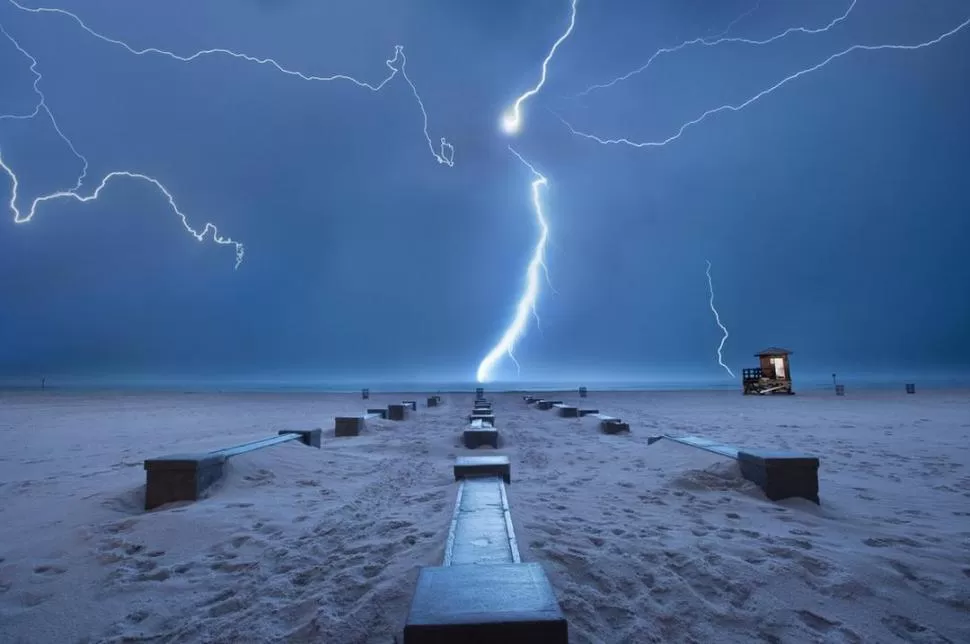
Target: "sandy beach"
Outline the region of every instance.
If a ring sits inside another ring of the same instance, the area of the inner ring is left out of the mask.
[[[370,402],[349,394],[103,394],[10,392],[0,394],[0,637],[3,643],[136,642],[394,642],[403,627],[418,568],[440,563],[456,489],[451,470],[473,394],[445,394],[443,407],[424,408],[425,396],[373,393]],[[571,642],[970,642],[970,390],[905,392],[901,390],[853,392],[843,398],[824,392],[775,397],[744,397],[736,392],[598,393],[584,402],[632,423],[630,435],[603,435],[593,419],[565,419],[524,404],[519,394],[491,394],[505,452],[513,461],[509,501],[523,559],[543,563],[569,622]],[[219,448],[275,434],[278,429],[324,428],[322,450],[291,443],[232,458],[226,476],[200,501],[143,512],[144,458]],[[648,446],[647,437],[663,433],[698,435],[737,445],[809,452],[820,456],[821,507],[800,499],[771,503],[724,458],[664,441]],[[420,409],[405,422],[374,420],[359,438],[333,438],[333,418],[404,399],[418,398]],[[580,402],[573,391],[558,397]]]

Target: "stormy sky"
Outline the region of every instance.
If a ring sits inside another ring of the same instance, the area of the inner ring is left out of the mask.
[[[768,45],[693,46],[657,59],[646,71],[612,87],[576,98],[580,91],[640,67],[659,48],[717,34],[756,4],[751,0],[580,0],[575,30],[550,63],[547,84],[526,106],[523,132],[511,140],[497,128],[502,110],[537,81],[542,60],[569,20],[568,0],[422,0],[62,2],[95,30],[139,48],[156,47],[185,55],[214,46],[244,52],[313,75],[344,74],[379,83],[398,43],[428,114],[428,134],[454,144],[454,168],[437,162],[425,141],[421,109],[401,75],[376,92],[342,81],[305,81],[265,66],[223,56],[202,56],[188,63],[153,54],[137,55],[91,36],[64,14],[26,12],[0,0],[0,23],[37,61],[41,89],[62,130],[91,164],[81,193],[89,194],[105,174],[119,169],[151,175],[168,187],[193,227],[211,223],[246,246],[245,259],[236,271],[233,248],[193,240],[156,189],[141,181],[112,181],[96,202],[49,201],[26,224],[14,224],[9,176],[0,171],[0,378],[157,378],[469,381],[512,317],[538,230],[530,199],[531,174],[508,150],[509,143],[549,178],[544,203],[552,230],[546,258],[554,291],[543,282],[537,306],[541,330],[532,321],[515,350],[522,376],[508,360],[495,371],[501,380],[695,378],[731,383],[714,354],[722,335],[709,308],[705,261],[712,261],[716,305],[729,332],[723,361],[734,370],[757,365],[752,353],[770,344],[791,348],[794,373],[938,372],[970,369],[970,192],[966,189],[970,157],[970,28],[921,51],[856,51],[736,112],[717,113],[665,146],[638,149],[575,137],[556,116],[600,137],[663,140],[712,107],[739,102],[853,44],[919,43],[948,31],[970,16],[964,0],[861,0],[846,20],[824,34],[795,33]],[[73,187],[81,164],[44,116],[0,120],[0,156],[18,174],[21,211],[37,196]],[[763,0],[729,35],[764,40],[793,26],[821,27],[845,11],[849,0]],[[29,114],[37,102],[28,58],[0,37],[0,114]]]

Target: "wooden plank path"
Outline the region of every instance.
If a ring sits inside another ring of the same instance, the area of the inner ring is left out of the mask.
[[[454,476],[459,486],[441,565],[420,569],[403,636],[403,644],[440,644],[450,642],[521,644],[568,644],[568,626],[551,585],[541,565],[521,561],[512,521],[506,488],[511,482],[511,463],[508,455],[497,454],[485,456],[459,456],[454,463]],[[493,427],[494,415],[474,417],[467,432],[497,432]],[[476,396],[481,402],[484,393],[479,389]]]
[[[520,557],[513,529],[504,482],[500,477],[467,478],[460,482],[452,522],[449,530],[443,562],[444,566],[467,564],[506,563],[520,563]]]

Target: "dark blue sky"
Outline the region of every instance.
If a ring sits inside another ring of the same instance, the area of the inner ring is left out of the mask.
[[[0,23],[38,60],[43,90],[62,128],[91,163],[89,187],[112,169],[145,172],[167,184],[194,226],[210,221],[246,245],[246,259],[236,272],[232,249],[192,240],[158,194],[146,184],[115,182],[96,204],[49,203],[28,224],[16,225],[6,207],[0,224],[0,377],[153,377],[469,379],[512,316],[537,231],[529,197],[530,174],[508,151],[497,120],[508,103],[537,81],[541,59],[567,24],[568,0],[269,2],[89,2],[68,4],[94,29],[139,47],[153,46],[183,53],[219,46],[273,59],[307,73],[381,79],[395,44],[405,45],[409,70],[429,113],[431,139],[446,136],[455,147],[455,166],[438,165],[428,149],[418,107],[400,76],[376,94],[344,82],[307,82],[224,56],[187,62],[131,53],[91,37],[65,16],[23,13],[1,0]],[[730,367],[754,366],[753,351],[771,344],[792,348],[794,368],[821,372],[970,367],[970,197],[965,185],[970,163],[970,28],[923,51],[855,52],[735,113],[717,114],[663,148],[606,147],[572,135],[549,110],[557,111],[579,128],[609,137],[664,138],[707,109],[740,100],[855,43],[920,43],[954,27],[970,15],[965,1],[861,0],[847,21],[823,35],[794,34],[769,46],[694,47],[661,59],[639,77],[575,101],[566,97],[638,67],[658,48],[718,32],[754,2],[580,0],[576,30],[551,62],[548,83],[526,109],[525,132],[511,142],[550,179],[546,202],[552,233],[547,259],[556,294],[544,286],[538,304],[542,333],[531,326],[516,350],[524,379],[571,375],[650,378],[681,372],[728,380],[713,356],[721,335],[708,308],[705,258],[712,261],[718,308],[731,334],[723,352]],[[80,166],[46,120],[0,121],[0,151],[20,176],[20,205],[43,193],[71,187]],[[764,39],[794,25],[821,26],[845,10],[847,1],[765,0],[731,35]],[[28,60],[0,38],[0,114],[30,112],[35,102]],[[0,201],[10,200],[10,181],[0,172]],[[498,375],[516,374],[505,362]]]

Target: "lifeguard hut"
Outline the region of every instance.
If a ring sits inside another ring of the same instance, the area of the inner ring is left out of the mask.
[[[790,367],[789,356],[792,352],[786,349],[775,347],[771,347],[754,354],[760,361],[760,366],[756,368],[749,368],[743,369],[743,395],[756,394],[760,395],[769,394],[793,394]]]

